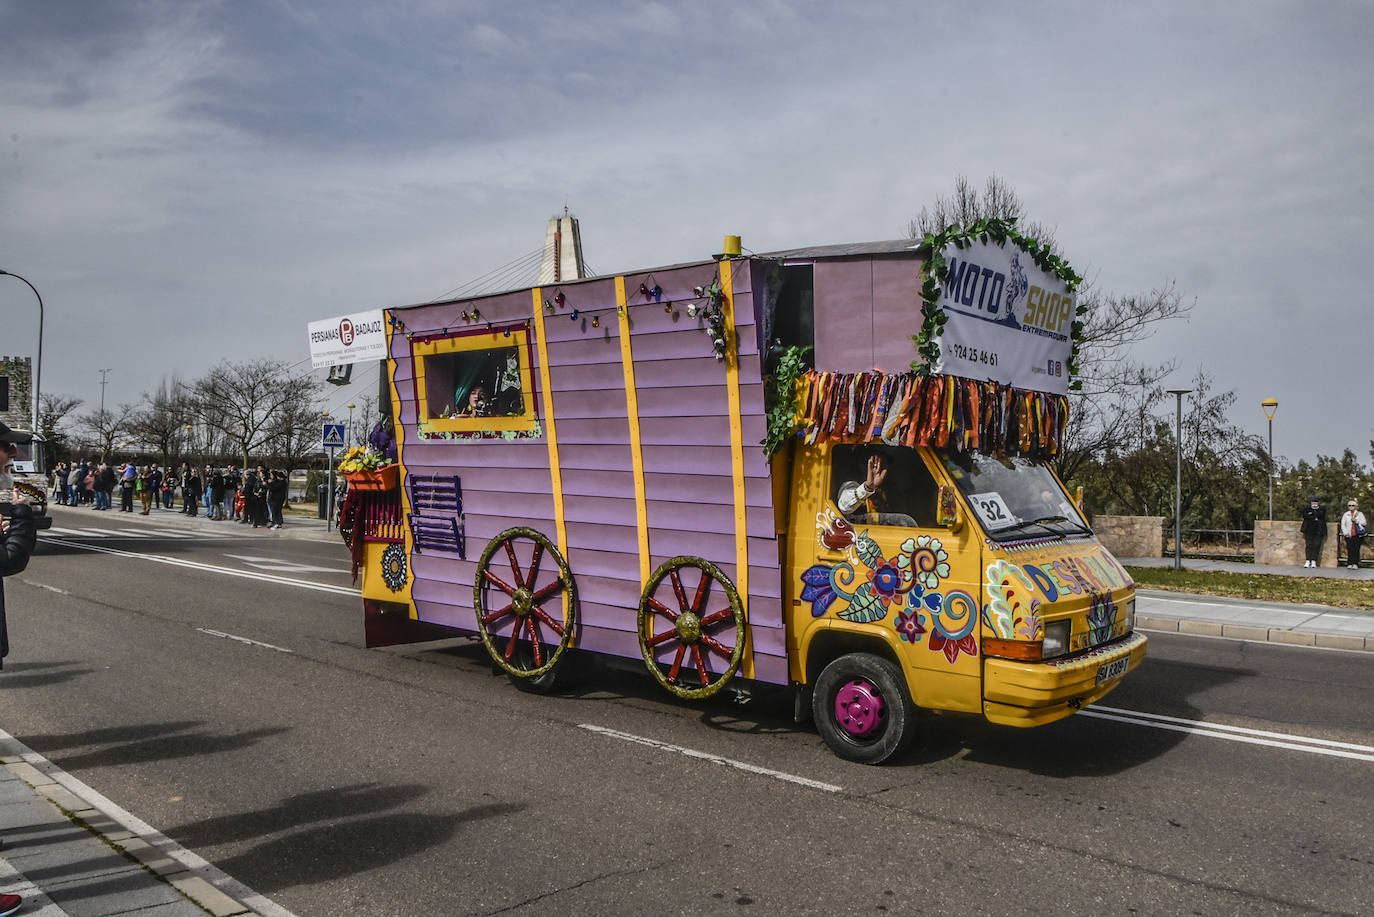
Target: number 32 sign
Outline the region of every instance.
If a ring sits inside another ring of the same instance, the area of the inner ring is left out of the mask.
[[[993,531],[1013,525],[1017,523],[1017,519],[1011,512],[998,492],[992,491],[983,493],[970,495],[970,501],[988,531]]]

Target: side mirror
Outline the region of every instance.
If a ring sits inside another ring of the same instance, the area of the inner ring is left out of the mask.
[[[964,521],[953,488],[948,485],[939,485],[937,499],[937,521],[940,525],[949,527],[952,532],[958,532],[963,526]]]
[[[1084,489],[1081,485],[1076,488],[1075,500],[1078,511],[1082,514],[1086,516],[1084,508]]]

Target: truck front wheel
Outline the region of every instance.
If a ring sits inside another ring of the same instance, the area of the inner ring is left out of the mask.
[[[865,764],[880,764],[905,750],[914,739],[916,711],[901,671],[890,661],[870,653],[852,653],[837,658],[825,667],[816,681],[812,699],[812,710],[818,730],[829,747],[840,757]]]

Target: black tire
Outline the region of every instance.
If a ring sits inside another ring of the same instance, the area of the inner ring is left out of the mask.
[[[915,738],[916,711],[901,671],[887,659],[868,653],[852,653],[837,658],[826,666],[815,683],[812,701],[812,710],[818,731],[828,746],[841,758],[865,764],[880,764],[905,751]],[[851,711],[847,717],[841,710]]]

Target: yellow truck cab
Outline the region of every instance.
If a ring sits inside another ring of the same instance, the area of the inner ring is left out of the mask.
[[[1129,576],[1095,538],[1084,517],[1053,471],[1041,461],[875,443],[803,445],[794,451],[786,580],[799,590],[790,602],[788,635],[791,678],[811,694],[811,709],[822,736],[841,757],[874,762],[887,759],[911,742],[915,708],[981,714],[992,722],[1016,726],[1040,725],[1065,717],[1111,690],[1145,656],[1146,638],[1133,632],[1134,590]],[[875,490],[863,487],[871,466],[881,468],[882,482]]]

